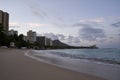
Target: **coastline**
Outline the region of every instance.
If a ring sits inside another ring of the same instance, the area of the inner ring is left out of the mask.
[[[24,55],[25,52],[30,51],[28,50],[12,49],[0,49],[0,65],[1,63],[0,70],[0,79],[3,80],[105,80],[105,79],[98,77],[82,73],[76,72],[69,70],[61,68],[48,64],[40,62],[39,62]]]
[[[55,56],[57,55],[53,55],[49,54],[52,52],[48,53],[50,52],[45,50],[43,51],[35,51],[33,50],[31,51],[30,52],[25,54],[27,56],[38,61],[46,63],[52,65],[62,68],[78,72],[92,75],[104,78],[108,80],[119,80],[120,78],[119,76],[120,72],[120,66],[112,64],[95,61],[93,61],[86,59],[74,59],[67,57],[63,58],[65,57]]]

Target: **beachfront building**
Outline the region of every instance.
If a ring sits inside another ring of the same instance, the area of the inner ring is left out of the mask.
[[[44,36],[37,36],[36,40],[40,45],[41,46],[46,46],[46,37]]]
[[[7,34],[9,29],[9,14],[6,12],[2,12],[4,11],[0,10],[0,23],[3,27],[4,32]]]
[[[8,35],[13,35],[11,36],[15,35],[18,35],[18,31],[16,31],[12,29],[12,31],[11,29],[8,33]]]
[[[36,32],[35,32],[31,30],[30,29],[27,33],[27,38],[30,43],[34,43],[36,40]]]
[[[46,46],[52,46],[52,40],[50,38],[46,38]]]
[[[40,45],[41,46],[52,46],[52,40],[49,38],[44,37],[46,36],[37,36],[36,40]]]

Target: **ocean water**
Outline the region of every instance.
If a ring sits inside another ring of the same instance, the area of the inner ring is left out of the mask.
[[[50,64],[60,67],[68,69],[75,71],[84,73],[97,76],[100,77],[102,77],[108,80],[120,80],[120,75],[119,77],[120,73],[120,49],[60,49],[56,50],[35,50],[31,51],[25,55],[27,55],[27,56],[37,60],[40,61]]]

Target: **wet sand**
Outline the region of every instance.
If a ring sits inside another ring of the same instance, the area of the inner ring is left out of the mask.
[[[105,80],[105,79],[98,77],[90,75],[77,72],[76,72],[69,70],[61,68],[51,65],[37,61],[30,58],[24,55],[24,53],[28,51],[28,50],[12,49],[0,49],[0,80]]]

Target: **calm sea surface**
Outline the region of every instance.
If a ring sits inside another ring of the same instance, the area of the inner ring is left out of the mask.
[[[120,75],[119,77],[120,73],[120,49],[59,49],[57,50],[34,50],[30,52],[27,54],[26,55],[37,60],[51,64],[64,68],[72,70],[79,72],[80,72],[93,75],[105,78],[109,80],[120,80]]]

